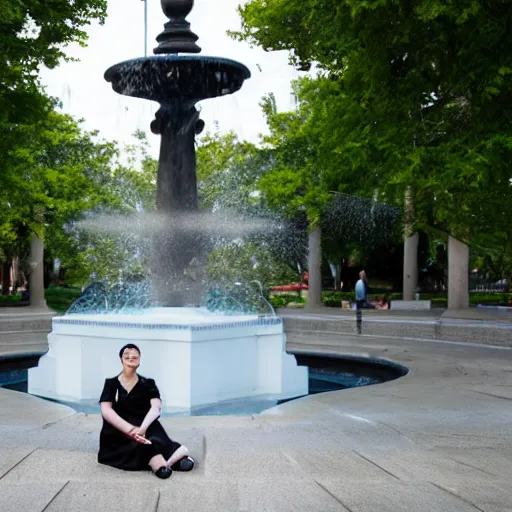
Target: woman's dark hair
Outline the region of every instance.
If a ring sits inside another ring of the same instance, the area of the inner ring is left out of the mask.
[[[121,348],[121,349],[119,353],[119,358],[122,359],[123,354],[125,350],[130,349],[136,349],[140,356],[141,353],[139,348],[134,344],[128,344]]]

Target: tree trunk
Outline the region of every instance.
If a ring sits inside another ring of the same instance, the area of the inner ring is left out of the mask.
[[[9,263],[4,263],[2,266],[2,295],[5,295],[4,296],[9,294],[10,280],[10,267]]]
[[[322,297],[321,258],[321,228],[316,228],[309,233],[308,246],[309,244],[308,265],[308,272],[309,276],[308,287],[308,298],[306,308],[310,310],[321,307],[323,306]]]
[[[20,284],[20,270],[19,257],[15,255],[12,259],[12,280],[13,294],[16,294],[18,288]]]
[[[29,261],[30,274],[29,281],[30,307],[40,309],[47,309],[47,305],[45,300],[44,287],[44,242],[35,235],[33,235],[31,241]]]
[[[418,278],[418,244],[419,238],[418,233],[412,233],[413,214],[413,209],[412,192],[411,187],[407,187],[405,194],[404,208],[405,210],[404,235],[404,251],[403,274],[403,300],[413,300],[417,286]]]

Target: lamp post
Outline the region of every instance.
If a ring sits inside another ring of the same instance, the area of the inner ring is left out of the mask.
[[[144,3],[144,56],[147,57],[147,49],[148,29],[148,0],[142,0]]]

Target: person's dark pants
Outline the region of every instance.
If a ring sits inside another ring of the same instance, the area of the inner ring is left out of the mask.
[[[356,323],[357,333],[361,335],[362,329],[362,310],[365,305],[366,300],[357,300],[356,303]]]

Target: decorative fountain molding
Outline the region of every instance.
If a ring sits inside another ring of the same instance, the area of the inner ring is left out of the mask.
[[[199,245],[198,234],[172,231],[157,233],[153,241],[152,281],[153,299],[163,307],[142,309],[135,314],[69,314],[53,320],[53,331],[48,337],[50,348],[37,367],[29,371],[29,393],[68,402],[98,400],[105,378],[119,373],[118,349],[128,341],[135,343],[142,349],[141,374],[154,377],[160,388],[166,411],[189,411],[195,407],[232,399],[261,396],[283,399],[308,394],[308,369],[297,365],[295,358],[285,352],[285,336],[281,320],[275,317],[263,318],[257,315],[228,316],[216,314],[218,300],[214,296],[210,309],[184,307],[194,301],[194,291],[184,276]],[[198,101],[234,93],[240,89],[251,73],[244,65],[228,59],[177,54],[201,52],[185,18],[193,7],[193,0],[161,0],[163,10],[169,21],[157,39],[160,44],[154,51],[156,56],[125,61],[108,69],[104,75],[117,93],[160,102],[160,107],[151,126],[152,131],[162,136],[157,181],[157,210],[176,221],[182,215],[192,216],[198,211],[195,138],[205,127],[195,106]],[[175,282],[185,284],[176,290]]]

